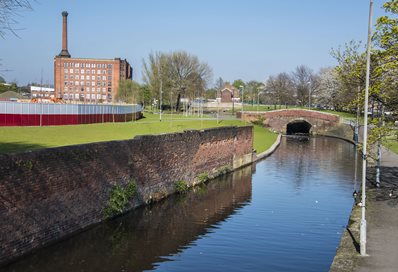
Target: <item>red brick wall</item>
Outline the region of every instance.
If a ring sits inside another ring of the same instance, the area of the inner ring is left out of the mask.
[[[62,147],[18,154],[0,155],[0,263],[4,263],[23,254],[104,220],[103,210],[107,203],[112,186],[125,184],[132,178],[137,181],[138,195],[129,205],[130,209],[152,200],[158,200],[174,192],[174,181],[185,180],[192,184],[197,176],[205,171],[212,175],[220,168],[226,166],[232,168],[233,160],[252,152],[252,127],[225,127],[222,128],[154,136],[140,136],[131,140]]]

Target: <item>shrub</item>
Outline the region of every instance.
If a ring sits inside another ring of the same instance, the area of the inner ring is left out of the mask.
[[[182,180],[180,181],[175,182],[174,187],[175,187],[175,191],[180,194],[184,194],[187,193],[189,187],[188,186],[187,182]]]
[[[202,172],[204,173],[199,174],[197,177],[198,182],[200,183],[204,183],[208,181],[209,180],[209,176],[207,172]]]
[[[114,186],[110,193],[109,199],[107,205],[104,210],[105,217],[108,218],[121,214],[125,211],[126,208],[128,203],[135,195],[137,190],[136,188],[136,184],[134,180],[131,180],[124,188],[119,185]]]

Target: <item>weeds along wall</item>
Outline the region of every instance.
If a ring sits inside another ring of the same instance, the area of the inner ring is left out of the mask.
[[[201,181],[198,177],[217,175],[220,171],[231,170],[252,162],[252,127],[225,127],[200,131],[188,131],[173,134],[138,136],[131,140],[96,143],[47,149],[24,153],[0,155],[0,264],[6,263],[33,250],[58,240],[104,220],[110,215],[106,213],[116,189],[119,196],[123,190],[129,191],[129,198],[122,208],[123,212],[143,204],[159,200],[175,192],[175,183],[182,180],[190,186]]]

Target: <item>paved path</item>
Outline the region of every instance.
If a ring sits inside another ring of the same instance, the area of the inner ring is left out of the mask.
[[[358,265],[354,271],[359,272],[394,272],[398,271],[398,155],[384,148],[382,152],[381,187],[376,189],[370,182],[368,187],[367,224],[368,224],[367,243],[367,253],[370,255],[366,257],[361,257]],[[374,181],[374,169],[371,169],[368,178]],[[391,199],[388,195],[392,188],[394,191],[394,195]]]

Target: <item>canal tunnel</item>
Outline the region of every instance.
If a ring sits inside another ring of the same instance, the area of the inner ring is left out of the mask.
[[[287,124],[286,130],[286,134],[288,135],[301,134],[310,134],[310,130],[312,126],[311,124],[304,120],[296,120]]]

